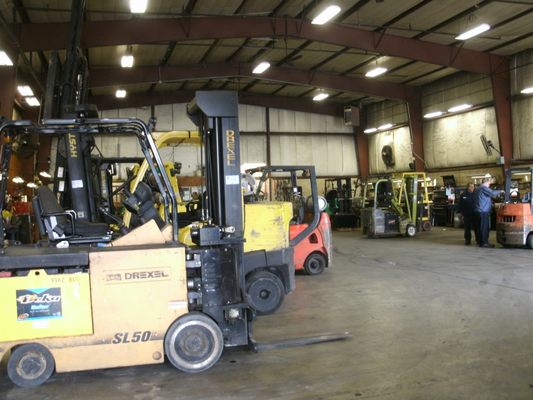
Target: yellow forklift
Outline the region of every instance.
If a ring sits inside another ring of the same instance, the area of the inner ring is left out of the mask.
[[[241,188],[240,184],[237,103],[236,92],[198,92],[195,100],[187,109],[200,126],[211,151],[206,168],[209,200],[206,204],[206,223],[192,230],[191,237],[197,247],[188,247],[178,242],[178,221],[176,197],[151,134],[152,125],[135,119],[108,119],[86,118],[81,110],[75,118],[46,120],[37,126],[27,121],[6,121],[0,127],[3,143],[0,156],[1,176],[8,177],[12,141],[20,133],[47,135],[133,135],[137,137],[165,207],[165,215],[162,219],[153,205],[150,186],[141,183],[133,193],[124,192],[124,206],[137,216],[142,225],[127,232],[112,232],[106,224],[78,219],[76,212],[62,209],[54,192],[44,186],[39,188],[33,202],[35,217],[41,231],[48,239],[35,245],[3,247],[0,256],[0,318],[2,322],[0,333],[0,361],[7,362],[7,374],[15,384],[25,387],[36,386],[46,381],[52,373],[165,362],[165,357],[177,368],[186,372],[200,372],[212,367],[218,360],[224,347],[248,346],[256,350],[271,348],[277,344],[260,345],[254,342],[250,331],[254,314],[245,295],[245,266]],[[281,346],[307,344],[346,338],[343,334],[308,338],[281,343]],[[0,207],[3,203],[7,178],[0,181]],[[265,252],[258,252],[256,258],[266,257]],[[73,146],[70,153],[77,154],[77,149]],[[292,257],[290,248],[284,251]]]

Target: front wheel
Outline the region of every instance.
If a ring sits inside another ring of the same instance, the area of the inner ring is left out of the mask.
[[[527,246],[529,249],[533,249],[533,233],[530,233],[527,238],[526,242]]]
[[[12,352],[7,365],[7,372],[11,381],[18,386],[27,388],[37,386],[45,382],[53,374],[55,366],[55,362],[53,357],[49,350],[40,344],[33,343],[21,345],[15,348]]]
[[[406,231],[406,235],[409,237],[414,237],[416,234],[416,227],[414,225],[410,224],[409,226],[408,224]]]
[[[256,311],[258,315],[266,315],[274,313],[281,305],[284,299],[285,293],[283,284],[279,277],[268,271],[259,271],[254,273],[248,278],[246,284],[246,290],[248,301],[251,307]]]
[[[322,273],[327,265],[327,261],[325,256],[321,253],[313,253],[307,257],[304,264],[304,268],[305,272],[309,275],[318,275]]]
[[[223,351],[224,343],[222,332],[218,325],[210,318],[204,314],[196,312],[191,312],[180,317],[171,325],[166,334],[164,343],[165,353],[170,362],[178,369],[190,373],[195,373],[204,371],[212,367],[219,359]]]

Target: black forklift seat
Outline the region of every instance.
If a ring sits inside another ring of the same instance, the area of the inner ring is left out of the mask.
[[[47,235],[50,241],[65,240],[71,242],[80,241],[75,238],[81,237],[89,240],[81,240],[84,242],[98,242],[110,240],[109,229],[108,225],[104,223],[95,223],[77,219],[74,211],[70,210],[65,210],[60,206],[54,193],[47,186],[42,186],[37,189],[37,193],[32,202],[36,219],[41,235]]]

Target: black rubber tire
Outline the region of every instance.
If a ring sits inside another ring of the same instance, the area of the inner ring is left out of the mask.
[[[213,320],[206,315],[198,312],[191,312],[180,317],[170,326],[166,333],[164,342],[165,354],[173,366],[182,371],[189,373],[196,373],[204,371],[212,367],[219,359],[222,353],[224,346],[224,341],[221,329]]]
[[[533,249],[533,233],[530,233],[527,238],[526,240],[526,244],[527,248],[532,249]]]
[[[427,232],[431,231],[432,227],[432,225],[430,221],[428,220],[426,220],[422,222],[422,231]]]
[[[304,269],[307,275],[318,275],[323,272],[327,265],[327,259],[322,253],[316,252],[311,254],[307,258],[304,263]]]
[[[406,236],[409,237],[414,237],[416,234],[416,227],[414,225],[410,224],[408,224],[406,230]]]
[[[45,347],[36,343],[31,343],[18,346],[13,349],[7,364],[7,373],[10,379],[15,385],[26,388],[38,386],[48,380],[53,373],[55,368],[55,361],[49,350]]]
[[[258,315],[268,315],[274,313],[281,305],[284,299],[285,295],[284,285],[278,276],[268,271],[259,271],[252,274],[246,281],[246,291],[248,300],[250,307],[254,309]]]

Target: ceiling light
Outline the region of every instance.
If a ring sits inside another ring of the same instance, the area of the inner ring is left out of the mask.
[[[260,63],[251,71],[255,74],[260,74],[267,70],[270,66],[270,63],[265,61],[264,61]]]
[[[24,179],[19,176],[14,176],[16,177],[12,178],[12,181],[17,184],[21,184],[25,182]]]
[[[323,25],[337,15],[341,10],[340,6],[335,5],[331,5],[323,10],[323,11],[312,20],[312,24],[319,25]]]
[[[528,87],[521,90],[521,93],[524,94],[533,94],[533,85],[532,87]]]
[[[126,90],[122,89],[117,89],[119,90],[116,90],[115,96],[118,98],[125,98],[127,93]]]
[[[122,68],[129,68],[133,67],[134,61],[134,56],[131,54],[126,54],[121,57],[121,64]]]
[[[40,104],[39,100],[35,97],[27,97],[26,99],[25,97],[26,103],[30,106],[34,107],[36,106],[40,106]]]
[[[24,85],[20,86],[18,86],[17,89],[20,94],[21,95],[26,97],[29,96],[34,96],[34,94],[30,86]]]
[[[442,111],[434,111],[436,112],[431,112],[424,115],[424,118],[431,119],[431,118],[435,118],[440,116],[444,114],[443,113]]]
[[[489,30],[490,29],[490,25],[484,23],[480,25],[461,34],[454,39],[459,40],[466,40],[478,35]]]
[[[470,104],[463,104],[452,107],[448,111],[448,112],[453,113],[453,112],[457,112],[465,110],[470,108],[473,106]]]
[[[37,184],[33,182],[28,182],[26,186],[29,188],[34,189],[38,188],[38,185]]]
[[[378,129],[374,127],[375,128],[368,128],[364,130],[364,133],[368,134],[372,133],[377,132]]]
[[[148,0],[130,0],[130,11],[133,13],[143,13],[146,11],[147,5]]]
[[[393,124],[391,123],[386,123],[388,124],[384,124],[378,127],[378,130],[383,131],[383,130],[387,130],[393,127]]]
[[[313,98],[314,101],[321,101],[329,97],[329,94],[325,93],[320,93],[316,95]]]
[[[387,68],[382,67],[378,67],[368,71],[365,75],[366,77],[370,77],[371,78],[384,74],[387,70]]]
[[[10,58],[5,51],[0,50],[0,65],[5,66],[12,66],[13,64],[12,60]]]
[[[38,174],[42,177],[46,178],[51,179],[52,177],[50,173],[46,171],[42,171]]]

